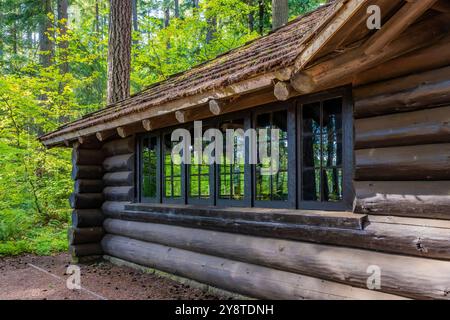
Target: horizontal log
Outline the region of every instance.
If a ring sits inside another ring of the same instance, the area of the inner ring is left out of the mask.
[[[103,148],[105,156],[111,156],[124,154],[133,153],[134,151],[134,141],[133,137],[129,137],[131,138],[120,139],[111,141],[104,144]]]
[[[418,73],[450,65],[450,36],[446,36],[433,46],[423,48],[376,66],[376,67],[357,74],[353,81],[355,87],[379,81],[396,78],[414,73]],[[371,91],[369,90],[365,93],[361,92],[361,96],[357,93],[360,91],[358,87],[355,91],[355,97],[361,97],[372,95]]]
[[[421,85],[412,89],[395,93],[389,93],[355,101],[354,112],[354,116],[357,118],[379,115],[390,113],[410,111],[422,108],[428,108],[441,105],[446,104],[450,101],[450,80],[440,82]]]
[[[82,244],[74,245],[70,245],[69,248],[69,253],[73,256],[77,257],[81,257],[97,255],[101,255],[103,252],[100,242],[95,243]]]
[[[104,215],[111,217],[119,217],[123,213],[125,209],[125,205],[129,204],[131,202],[121,202],[109,201],[105,201],[102,206],[102,211]]]
[[[72,167],[72,171],[71,176],[73,180],[82,179],[101,179],[103,175],[103,170],[102,166],[98,165],[77,165]]]
[[[69,244],[71,245],[91,243],[96,243],[100,242],[104,234],[104,232],[103,228],[99,227],[77,228],[72,228],[69,228],[68,233]]]
[[[103,177],[103,181],[104,185],[109,186],[129,186],[133,185],[134,176],[132,171],[123,171],[121,172],[116,172],[106,173]]]
[[[195,280],[227,290],[262,299],[393,299],[398,297],[374,291],[361,289],[341,284],[268,268],[188,251],[136,240],[118,236],[106,235],[102,241],[102,248],[106,254],[139,264]]]
[[[102,193],[72,193],[69,199],[69,202],[72,209],[94,209],[99,208],[101,207],[104,200],[103,195]]]
[[[450,142],[450,106],[440,108],[388,115],[355,120],[355,149],[369,148],[410,145],[445,142]]]
[[[355,181],[354,186],[356,195],[354,211],[359,213],[416,217],[444,219],[450,219],[450,181],[391,181],[387,182],[381,181]]]
[[[134,239],[225,258],[232,260],[240,261],[336,282],[340,282],[362,288],[367,288],[367,268],[372,265],[376,265],[382,270],[381,277],[382,291],[411,298],[426,299],[450,299],[445,292],[450,283],[450,262],[381,253],[370,251],[292,241],[281,240],[195,229],[155,224],[107,219],[104,224],[105,232]]]
[[[134,154],[122,154],[124,155],[119,155],[106,158],[105,159],[103,163],[103,167],[105,171],[109,172],[128,171],[132,171],[134,166]]]
[[[103,226],[102,225],[104,219],[104,215],[100,209],[77,209],[72,211],[72,226],[76,228],[93,227]]]
[[[105,200],[110,201],[132,201],[134,198],[134,187],[130,186],[121,186],[117,187],[106,187],[103,191],[104,196]]]
[[[73,148],[72,151],[72,165],[101,165],[103,161],[104,157],[103,152],[100,148],[99,150],[87,149]]]
[[[348,78],[382,63],[398,57],[412,51],[429,46],[440,40],[436,35],[442,35],[447,33],[449,28],[447,21],[447,17],[442,16],[424,20],[412,26],[398,38],[384,48],[382,51],[375,55],[366,56],[364,53],[365,45],[356,46],[337,56],[334,56],[305,70],[301,70],[293,75],[290,81],[295,90],[302,94],[311,93],[345,84]]]
[[[285,101],[297,95],[298,94],[294,89],[288,82],[280,81],[275,84],[274,89],[274,95],[277,99],[281,101]]]
[[[111,130],[98,131],[95,135],[98,140],[102,142],[106,141],[106,140],[115,136],[117,136],[117,130],[113,129],[109,129]]]
[[[98,180],[84,179],[79,179],[75,181],[74,188],[74,192],[79,193],[101,193],[103,190],[103,181],[99,179]]]
[[[369,149],[355,150],[355,156],[356,160],[355,179],[360,181],[377,180],[445,180],[450,179],[450,144],[434,144],[398,147]]]
[[[274,238],[293,240],[352,247],[392,253],[396,253],[440,259],[450,260],[450,248],[448,244],[450,240],[450,233],[447,229],[431,227],[378,223],[371,222],[362,230],[333,228],[291,223],[263,223],[251,221],[215,219],[198,216],[181,216],[177,214],[165,215],[139,211],[134,212],[123,210],[125,203],[111,202],[106,202],[103,206],[103,213],[109,217],[124,220],[165,224],[212,230]]]

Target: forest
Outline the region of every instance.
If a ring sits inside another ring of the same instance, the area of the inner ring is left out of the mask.
[[[37,137],[85,114],[98,110],[107,104],[108,44],[109,30],[115,23],[110,14],[110,8],[116,0],[0,0],[0,234],[0,256],[25,253],[50,254],[67,248],[66,231],[71,216],[67,199],[74,185],[70,178],[70,150],[63,148],[47,149],[40,144]],[[312,10],[325,1],[314,0],[127,0],[132,8],[132,29],[130,83],[131,94],[172,75],[181,72],[268,33],[288,20]]]

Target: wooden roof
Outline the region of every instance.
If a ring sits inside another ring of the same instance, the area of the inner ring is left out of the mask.
[[[320,28],[333,17],[333,15],[345,0],[336,0],[292,21],[285,26],[263,37],[257,39],[239,48],[230,51],[184,72],[172,76],[166,80],[155,84],[127,99],[85,116],[81,119],[64,125],[55,131],[41,136],[40,140],[47,145],[51,145],[47,141],[52,140],[56,137],[92,126],[108,122],[175,100],[226,87],[268,72],[279,70],[294,65],[296,59],[304,47],[303,44],[313,37]]]

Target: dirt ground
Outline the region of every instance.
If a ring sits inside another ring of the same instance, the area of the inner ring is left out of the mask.
[[[28,255],[17,257],[0,258],[0,299],[33,299],[64,300],[121,299],[125,300],[132,299],[140,300],[153,299],[167,299],[206,300],[224,298],[205,293],[198,289],[187,286],[166,278],[144,273],[127,267],[119,267],[105,261],[85,265],[81,265],[81,290],[69,290],[65,284],[69,276],[66,271],[71,259],[66,253],[53,256],[40,256]]]

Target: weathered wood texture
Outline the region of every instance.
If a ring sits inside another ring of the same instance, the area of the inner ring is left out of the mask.
[[[314,226],[292,223],[263,223],[254,221],[214,218],[190,215],[164,214],[138,211],[134,212],[124,210],[126,202],[105,202],[102,208],[105,215],[112,218],[131,221],[145,222],[174,225],[196,228],[213,230],[264,237],[276,238],[352,247],[385,252],[450,260],[450,232],[446,229],[423,226],[379,223],[369,223],[363,230],[359,230]]]
[[[106,173],[103,177],[103,182],[105,186],[129,186],[133,185],[134,178],[133,176],[133,172],[131,171],[125,171],[121,172],[116,172]]]
[[[69,250],[75,260],[80,257],[84,257],[92,255],[98,255],[102,253],[100,244],[99,243],[103,235],[102,223],[104,219],[104,215],[100,209],[104,201],[103,193],[103,169],[102,165],[104,157],[104,153],[99,142],[95,140],[96,148],[86,148],[85,144],[75,144],[72,154],[72,159],[73,169],[72,174],[74,181],[74,191],[71,195],[69,201],[72,208],[74,209],[72,213],[72,227],[68,230]]]
[[[411,145],[444,142],[450,142],[450,106],[445,107],[423,110],[362,119],[355,120],[355,149],[370,148]]]
[[[450,284],[450,261],[437,261],[418,258],[324,245],[257,237],[163,225],[107,219],[104,224],[105,230],[110,233],[138,240],[155,243],[201,253],[249,263],[332,281],[344,283],[363,288],[367,288],[367,268],[372,265],[377,265],[381,270],[381,291],[413,298],[426,299],[450,299],[445,292]]]
[[[355,157],[356,161],[355,174],[355,180],[394,180],[446,180],[450,179],[450,144],[429,144],[424,145],[382,148],[355,150]]]
[[[104,215],[100,209],[75,209],[72,213],[72,226],[76,228],[91,227],[98,227],[102,225],[104,219]]]
[[[134,155],[135,154],[131,153],[130,154],[126,154],[118,155],[106,158],[105,159],[103,163],[103,167],[106,172],[130,171],[133,169],[134,165]]]
[[[69,252],[72,256],[76,257],[80,257],[93,256],[101,255],[103,252],[100,242],[96,242],[98,243],[79,244],[75,245],[70,245],[69,248]]]
[[[103,184],[102,180],[98,179],[97,180],[83,179],[79,179],[75,181],[74,186],[74,192],[77,193],[101,193],[103,190]]]
[[[392,215],[433,218],[442,219],[450,219],[450,181],[357,181],[355,184],[356,197],[354,205],[354,211],[360,213],[387,215]]]
[[[82,244],[92,243],[96,243],[100,242],[104,234],[103,228],[99,227],[77,228],[72,228],[69,228],[68,233],[69,242],[71,245]]]
[[[126,154],[134,152],[134,139],[135,138],[132,137],[128,138],[115,140],[108,142],[103,145],[103,149],[105,156],[111,156],[123,154]]]
[[[72,193],[69,199],[70,204],[71,208],[76,209],[92,209],[99,208],[102,206],[104,199],[102,193]]]
[[[106,235],[102,241],[103,250],[109,255],[192,279],[228,290],[257,298],[268,299],[394,299],[399,297],[378,292],[356,288],[350,286],[288,272],[271,269],[264,267],[188,251],[161,245],[131,239],[119,236]]]
[[[102,150],[84,149],[77,148],[73,148],[72,151],[72,164],[75,165],[101,165],[103,161],[104,157]]]
[[[120,186],[118,187],[105,187],[103,193],[106,201],[131,201],[134,197],[134,187],[130,186]]]
[[[82,179],[101,179],[103,175],[103,170],[102,166],[98,165],[76,165],[72,167],[72,172],[71,176],[73,180]]]

